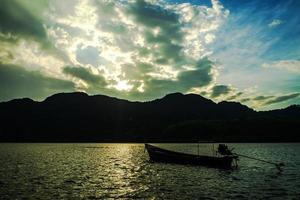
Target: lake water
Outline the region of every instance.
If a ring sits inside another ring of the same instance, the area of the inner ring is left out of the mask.
[[[281,173],[272,165],[241,158],[238,170],[222,170],[203,167],[156,163],[148,162],[148,154],[144,152],[143,144],[99,144],[0,144],[0,199],[105,199],[109,198],[130,199],[140,198],[145,199],[300,199],[300,144],[229,144],[230,147],[235,147],[235,151],[242,154],[275,161],[280,161],[285,163],[284,171]],[[175,150],[193,153],[197,152],[197,144],[157,144],[159,146]],[[212,145],[200,144],[200,152],[212,152]]]

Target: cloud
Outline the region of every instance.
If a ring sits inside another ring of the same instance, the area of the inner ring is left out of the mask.
[[[182,42],[184,34],[182,31],[182,26],[179,20],[180,16],[172,10],[165,7],[163,5],[155,4],[141,0],[128,5],[128,9],[125,11],[128,15],[132,17],[135,23],[144,29],[141,33],[144,40],[147,44],[147,46],[152,46],[151,51],[152,57],[162,58],[171,63],[174,64],[178,62],[184,62],[184,58],[181,53],[182,48]]]
[[[299,101],[300,93],[298,92],[294,93],[281,95],[280,94],[276,95],[266,95],[252,96],[248,94],[246,98],[241,99],[240,102],[245,103],[251,107],[262,110],[268,110],[280,107],[286,107],[292,103],[293,104],[299,104]]]
[[[245,93],[242,92],[238,92],[230,96],[225,99],[227,101],[233,101],[233,100],[237,101],[241,101],[241,100],[237,98],[239,98]]]
[[[278,19],[274,19],[273,21],[268,24],[268,27],[273,28],[278,26],[282,24],[284,22]]]
[[[103,67],[105,79],[113,79],[117,82],[126,81],[131,87],[131,94],[137,94],[135,90],[143,91],[143,95],[147,97],[147,92],[151,96],[157,97],[169,92],[176,91],[186,92],[193,87],[204,87],[210,84],[214,78],[213,67],[214,63],[209,58],[205,57],[205,46],[207,39],[213,40],[214,37],[213,32],[217,30],[221,25],[222,20],[228,15],[221,5],[214,1],[213,8],[188,4],[183,5],[171,4],[161,1],[142,1],[122,2],[124,1],[105,2],[97,1],[96,5],[99,12],[97,12],[97,31],[103,32],[103,35],[108,38],[102,40],[98,47],[101,51],[100,56],[105,59],[110,60],[109,57],[116,57],[116,60],[109,65]],[[107,50],[114,48],[114,51],[108,55]],[[201,46],[201,51],[195,48],[196,44]],[[187,13],[192,13],[192,17],[188,20]],[[193,50],[193,54],[188,52]],[[198,34],[197,31],[202,32]]]
[[[245,103],[251,101],[251,98],[244,98],[240,99],[240,101],[241,103]]]
[[[267,100],[275,97],[273,96],[258,96],[256,97],[255,97],[251,100],[258,101],[262,101]]]
[[[1,15],[0,16],[0,32],[15,40],[24,37],[33,39],[39,42],[45,46],[50,45],[48,40],[46,31],[43,24],[42,20],[35,15],[24,7],[24,1],[23,4],[16,0],[2,0],[1,2],[0,11]]]
[[[292,72],[300,73],[300,60],[278,60],[280,61],[275,61],[270,63],[266,63],[262,64],[262,67],[265,68],[275,68],[284,70]]]
[[[289,100],[294,99],[300,96],[300,93],[294,93],[292,94],[280,96],[278,96],[266,101],[266,102],[263,103],[266,105],[276,104],[279,103],[284,102]]]
[[[37,70],[46,77],[52,77],[56,79],[68,79],[75,83],[76,89],[96,93],[111,93],[121,96],[127,96],[133,99],[156,98],[170,92],[180,91],[184,93],[189,91],[193,88],[207,87],[215,81],[216,75],[215,62],[207,56],[211,53],[207,45],[214,41],[216,32],[222,25],[229,14],[218,1],[214,0],[211,7],[194,5],[189,3],[177,4],[164,1],[105,1],[97,0],[93,1],[77,0],[70,2],[61,2],[57,0],[49,1],[45,0],[34,2],[27,0],[22,1],[18,0],[12,1],[5,0],[1,11],[5,14],[0,17],[1,28],[0,41],[4,53],[0,53],[0,58],[2,62],[15,64],[24,67],[29,71]],[[57,56],[39,48],[37,43],[44,44],[51,41],[56,48],[56,54],[61,55],[64,59],[57,58]],[[15,39],[19,41],[15,46],[11,44],[7,45],[5,41]]]
[[[211,96],[212,98],[219,97],[219,96],[228,94],[231,90],[230,86],[224,85],[217,85],[213,87],[212,90]]]
[[[215,84],[206,91],[205,95],[209,98],[211,98],[217,101],[241,101],[241,96],[243,96],[245,92],[246,91],[240,91],[236,88],[230,85],[216,84]]]
[[[66,74],[76,78],[80,79],[84,81],[91,86],[99,86],[103,87],[107,84],[104,78],[100,75],[96,75],[91,72],[87,69],[82,67],[72,67],[68,66],[64,68],[63,67],[63,72]]]
[[[49,38],[49,29],[54,23],[47,18],[47,14],[50,8],[48,0],[33,0],[35,1],[27,0],[2,0],[0,8],[0,61],[3,63],[12,63],[27,68],[34,68],[38,66],[41,68],[45,68],[44,60],[48,60],[49,62],[45,64],[52,64],[52,69],[42,70],[38,69],[44,74],[47,70],[46,75],[59,73],[59,66],[53,65],[53,61],[57,63],[62,62],[69,62],[68,55],[59,48],[53,45],[51,38]]]
[[[188,91],[192,88],[197,88],[201,87],[206,86],[212,83],[212,70],[214,66],[213,62],[206,58],[199,60],[197,64],[195,69],[187,70],[180,72],[176,78],[177,79],[164,79],[154,78],[146,74],[140,73],[137,74],[143,75],[142,79],[142,84],[145,91],[141,93],[142,92],[131,92],[131,96],[143,97],[144,99],[139,100],[148,100],[159,97],[163,96],[168,93],[178,92],[182,92],[184,93]],[[151,64],[150,66],[144,63],[139,65],[140,69],[147,73],[151,68]],[[138,88],[140,82],[137,82],[138,86],[134,86]]]
[[[70,81],[53,78],[42,75],[39,71],[28,71],[21,67],[16,65],[8,64],[0,64],[0,78],[1,82],[0,87],[0,100],[5,101],[10,100],[16,98],[20,98],[27,97],[36,99],[40,100],[52,94],[60,92],[67,92],[74,91],[75,87],[74,83]]]
[[[214,73],[213,75],[213,70],[214,62],[213,62],[207,58],[203,58],[196,63],[195,68],[195,69],[181,72],[178,76],[178,80],[184,89],[187,90],[194,87],[201,87],[209,85],[213,79]]]

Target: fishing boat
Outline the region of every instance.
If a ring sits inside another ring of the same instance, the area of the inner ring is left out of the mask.
[[[232,169],[232,168],[237,166],[237,162],[238,156],[234,155],[214,155],[210,156],[204,155],[200,155],[190,154],[172,151],[148,144],[145,144],[145,148],[147,151],[149,155],[150,160],[154,162],[161,162],[170,163],[183,164],[196,165],[210,167],[226,169]]]

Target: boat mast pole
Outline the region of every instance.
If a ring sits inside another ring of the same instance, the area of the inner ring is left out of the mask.
[[[197,152],[199,157],[199,140],[197,146]]]

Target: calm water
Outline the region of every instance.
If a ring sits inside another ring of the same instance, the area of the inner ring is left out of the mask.
[[[0,144],[0,199],[101,199],[112,198],[129,199],[133,198],[150,199],[300,199],[300,144],[229,144],[231,148],[235,146],[236,152],[271,160],[284,162],[286,166],[283,172],[279,174],[274,166],[247,159],[241,159],[239,169],[233,171],[191,166],[152,163],[148,162],[148,156],[144,151],[144,144]],[[159,144],[159,146],[180,151],[195,153],[197,149],[197,144]],[[204,152],[212,151],[212,145],[203,144],[199,149]]]

